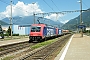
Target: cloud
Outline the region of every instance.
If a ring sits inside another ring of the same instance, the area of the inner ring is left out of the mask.
[[[37,4],[39,3],[36,3],[32,4],[34,3],[26,4],[23,2],[19,1],[14,5],[13,3],[12,8],[12,14],[13,18],[15,16],[20,16],[20,17],[24,16],[28,16],[33,15],[33,12],[38,13],[43,13],[45,12],[41,10],[39,5]],[[11,6],[9,4],[6,8],[6,10],[0,13],[0,19],[6,18],[7,17],[11,17]],[[60,18],[64,16],[63,14],[51,14],[49,15],[44,17],[55,21],[56,21],[60,19]],[[68,20],[64,21],[59,21],[65,23],[68,21]]]
[[[55,21],[56,21],[61,17],[64,15],[60,14],[51,14],[51,15],[44,17],[50,19],[51,19]]]
[[[62,20],[64,21],[59,21],[64,24],[68,22],[70,20]]]
[[[12,5],[12,14],[13,18],[15,16],[29,16],[33,14],[33,12],[38,13],[43,13],[43,12],[40,8],[38,4],[38,3],[31,4],[33,3],[29,4],[24,4],[23,2],[17,1],[19,2],[15,5]],[[5,11],[0,13],[0,19],[2,19],[6,17],[10,17],[11,13],[11,6],[9,5],[7,6]]]

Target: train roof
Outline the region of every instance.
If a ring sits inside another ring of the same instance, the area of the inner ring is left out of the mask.
[[[47,26],[44,24],[33,24],[30,26]]]
[[[45,27],[49,27],[61,29],[59,28],[51,25],[45,24],[33,24],[30,26],[39,26],[43,27],[41,26]]]

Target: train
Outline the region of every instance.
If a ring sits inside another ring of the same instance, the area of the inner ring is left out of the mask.
[[[56,27],[45,25],[47,24],[32,24],[31,27],[29,38],[29,42],[36,41],[40,42],[43,41],[48,40],[46,39],[58,37],[62,35],[63,35],[63,30]]]

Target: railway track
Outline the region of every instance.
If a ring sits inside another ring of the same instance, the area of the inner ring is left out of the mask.
[[[9,45],[3,46],[0,47],[0,57],[2,57],[9,54],[14,53],[18,51],[29,47],[36,44],[37,43],[28,43],[28,41],[20,43],[18,43]]]
[[[50,55],[51,54],[56,50],[62,46],[62,44],[66,44],[64,43],[69,39],[71,35],[67,35],[63,37],[62,37],[57,41],[53,43],[50,45],[46,46],[42,48],[32,52],[33,53],[26,54],[26,56],[21,57],[17,60],[46,60]]]

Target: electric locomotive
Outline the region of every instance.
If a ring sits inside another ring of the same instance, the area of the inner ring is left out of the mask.
[[[62,34],[62,30],[51,26],[47,26],[46,24],[32,24],[31,27],[31,29],[29,37],[29,42],[35,41],[39,41],[37,42],[42,41],[43,41],[49,38],[53,38],[57,36]]]

